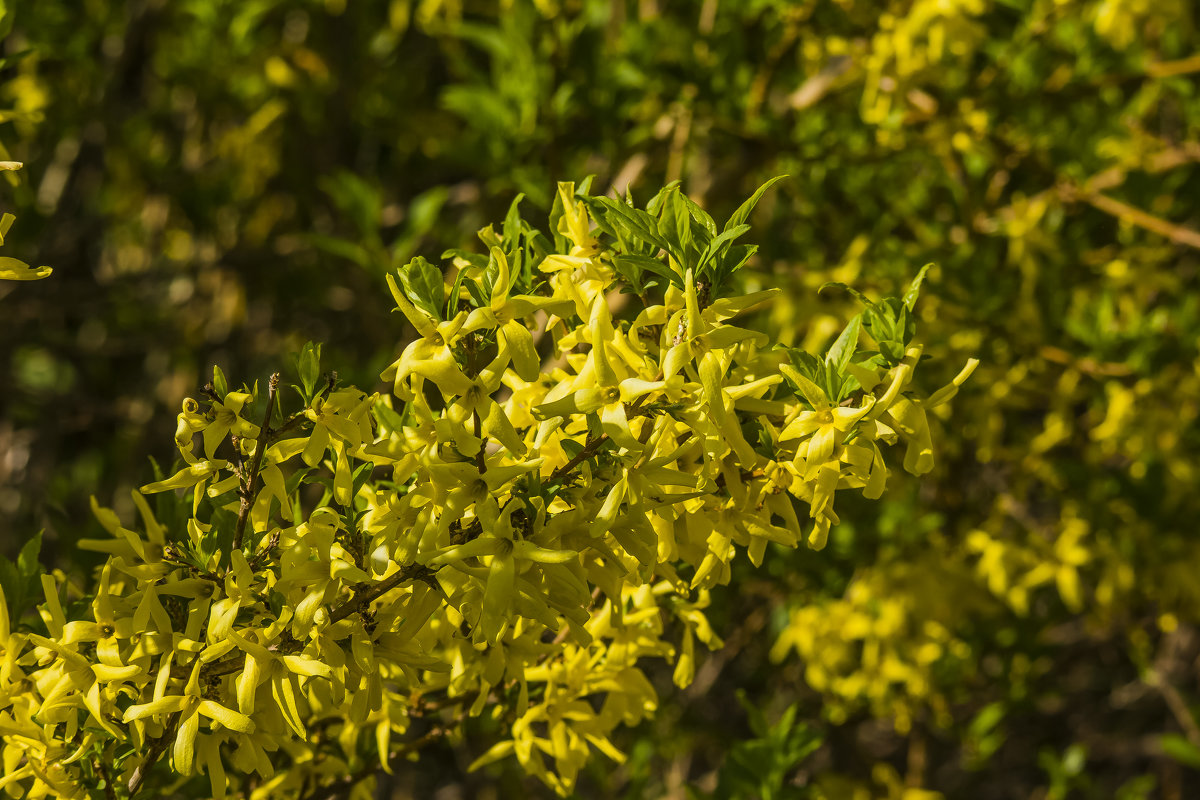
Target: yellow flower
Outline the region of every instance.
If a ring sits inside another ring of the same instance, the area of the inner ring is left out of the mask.
[[[7,280],[26,281],[39,280],[49,276],[53,270],[49,266],[32,267],[27,263],[11,257],[0,257],[0,280]],[[2,246],[15,217],[12,213],[4,213],[0,220],[0,244]],[[19,168],[21,162],[3,161],[0,166],[3,170]],[[14,164],[18,166],[4,166]]]
[[[780,371],[799,387],[812,410],[802,410],[781,431],[779,440],[807,439],[807,448],[797,448],[796,462],[800,463],[803,452],[803,462],[808,466],[803,471],[804,480],[810,480],[820,468],[834,459],[835,452],[849,432],[863,419],[875,404],[875,399],[869,395],[864,398],[864,405],[857,407],[834,406],[821,388],[789,365],[780,365]]]
[[[396,395],[402,399],[411,399],[412,393],[407,385],[409,375],[417,375],[432,380],[446,396],[462,394],[469,386],[469,381],[455,361],[453,347],[461,336],[460,330],[467,317],[466,312],[460,312],[451,320],[437,321],[412,305],[390,273],[386,279],[397,306],[417,331],[419,337],[407,345],[400,357],[381,373],[382,380],[393,381]]]
[[[498,266],[498,274],[492,289],[489,305],[472,310],[459,331],[459,336],[482,329],[495,330],[502,353],[507,353],[517,374],[526,381],[535,380],[540,373],[540,363],[530,331],[521,320],[531,315],[534,311],[545,310],[555,314],[568,312],[571,303],[558,298],[523,295],[510,296],[512,278],[507,258],[499,247],[491,247],[491,257]]]
[[[525,561],[543,564],[561,564],[577,559],[579,555],[577,551],[546,548],[518,535],[510,518],[521,504],[513,501],[497,513],[495,508],[487,505],[479,507],[484,533],[471,541],[443,549],[427,563],[432,567],[451,566],[462,569],[461,561],[471,558],[489,558],[479,624],[479,629],[485,642],[494,645],[509,627],[517,595],[517,576],[522,569],[520,562]]]
[[[249,734],[255,731],[255,723],[249,717],[202,696],[200,684],[201,662],[197,659],[182,695],[168,695],[147,703],[132,705],[124,712],[123,721],[127,723],[155,716],[178,713],[177,730],[172,752],[174,768],[179,774],[188,775],[193,772],[193,759],[197,749],[196,742],[202,717],[238,733]]]

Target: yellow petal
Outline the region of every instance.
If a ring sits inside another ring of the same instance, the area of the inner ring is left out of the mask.
[[[17,259],[9,257],[0,257],[0,279],[8,280],[25,281],[39,280],[49,276],[53,270],[48,266],[32,267],[26,263]]]
[[[210,700],[201,700],[198,707],[199,713],[219,722],[225,727],[241,733],[253,733],[255,729],[255,723],[247,716]]]
[[[934,408],[952,399],[957,393],[958,389],[971,375],[979,364],[979,359],[971,358],[957,376],[952,380],[950,384],[931,395],[926,403],[928,409]]]
[[[482,767],[500,760],[514,754],[515,744],[513,740],[506,740],[493,745],[489,750],[479,757],[468,766],[468,772],[473,772]]]
[[[510,320],[501,328],[501,333],[510,350],[514,370],[524,381],[535,381],[540,375],[540,361],[533,343],[532,336],[524,324],[516,320]]]
[[[129,722],[158,714],[181,711],[187,703],[187,698],[175,695],[162,698],[152,702],[144,704],[133,705],[126,709],[123,715],[123,722]]]
[[[193,486],[205,480],[216,471],[225,467],[227,462],[223,460],[209,460],[199,462],[184,469],[167,479],[142,486],[140,490],[144,494],[161,492],[173,489],[186,488]]]
[[[512,613],[516,590],[515,560],[511,551],[507,554],[494,556],[491,563],[483,598],[483,609],[480,622],[480,629],[487,643],[494,644],[507,627],[508,620]]]
[[[924,409],[919,405],[904,397],[894,402],[888,412],[897,430],[905,437],[907,445],[904,461],[904,469],[914,475],[922,475],[933,469],[934,459],[931,437],[927,418]]]
[[[173,749],[173,759],[175,771],[183,775],[188,775],[192,773],[195,744],[199,726],[199,716],[193,709],[190,713],[186,713],[179,726]]]
[[[615,403],[604,407],[601,415],[602,429],[612,440],[622,447],[632,451],[640,451],[642,447],[641,442],[632,434],[623,404]]]
[[[279,658],[286,668],[291,672],[308,677],[329,677],[332,673],[330,667],[314,659],[298,655],[285,655]]]

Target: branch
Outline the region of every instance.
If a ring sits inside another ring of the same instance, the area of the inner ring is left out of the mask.
[[[1123,202],[1102,194],[1084,195],[1083,199],[1094,207],[1121,220],[1158,234],[1177,244],[1200,248],[1200,232],[1175,224]]]
[[[144,761],[135,768],[128,784],[129,796],[131,800],[142,787],[150,771],[165,751],[168,745],[174,738],[179,719],[179,712],[175,712],[171,716],[161,735],[155,739],[148,752]]]
[[[352,598],[333,611],[330,616],[330,625],[334,624],[348,617],[353,613],[363,608],[389,591],[405,583],[417,580],[432,580],[435,573],[432,569],[423,565],[412,564],[403,567],[389,577],[375,584],[369,589],[361,593],[356,592]]]
[[[472,412],[473,420],[473,432],[475,437],[480,443],[479,450],[476,456],[476,463],[478,471],[482,476],[486,471],[485,449],[482,433],[482,422],[477,409]]]
[[[259,439],[251,463],[250,472],[240,492],[241,501],[233,539],[232,548],[239,551],[242,547],[245,529],[256,495],[256,487],[264,453],[270,441],[268,434],[270,424],[274,410],[280,374],[275,372],[269,379],[269,392],[264,420],[260,430]]]
[[[103,763],[104,762],[97,758],[93,760],[93,766],[100,776],[104,783],[104,789],[106,800],[117,800],[117,796],[116,791],[109,774]]]
[[[595,455],[601,446],[609,440],[608,434],[601,434],[587,442],[582,450],[565,464],[554,471],[548,480],[552,482],[562,479],[581,463]]]

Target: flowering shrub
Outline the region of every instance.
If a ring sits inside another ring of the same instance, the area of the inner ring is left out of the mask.
[[[824,547],[839,488],[880,498],[889,478],[882,451],[900,444],[906,471],[927,473],[934,457],[926,411],[949,400],[976,365],[972,359],[949,386],[925,397],[912,384],[921,353],[913,313],[924,270],[902,298],[868,301],[820,358],[730,321],[772,301],[777,289],[738,293],[736,274],[756,249],[738,242],[767,183],[720,226],[671,183],[643,208],[562,182],[544,234],[522,219],[515,200],[501,228],[479,231],[486,253],[455,251],[446,270],[418,257],[386,279],[397,307],[417,334],[383,374],[394,394],[365,393],[321,372],[319,346],[306,346],[297,360],[298,384],[230,387],[219,368],[201,398],[184,400],[175,437],[183,467],[134,493],[138,530],[92,500],[95,513],[112,538],[80,543],[108,555],[92,586],[78,587],[36,572],[35,548],[22,555],[18,585],[45,593],[39,619],[25,626],[13,597],[0,610],[0,705],[5,791],[10,797],[84,797],[96,786],[109,798],[142,796],[202,772],[214,797],[298,797],[325,785],[368,796],[373,772],[394,769],[428,741],[454,733],[467,717],[486,713],[502,721],[504,734],[471,768],[514,756],[524,770],[565,796],[594,749],[620,762],[610,734],[651,714],[659,701],[641,666],[647,658],[673,659],[676,685],[693,680],[697,644],[722,645],[705,614],[711,587],[727,582],[738,549],[759,565],[769,545]]]

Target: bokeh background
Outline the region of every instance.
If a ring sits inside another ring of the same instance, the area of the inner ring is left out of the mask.
[[[1192,0],[233,0],[8,0],[0,77],[0,141],[26,167],[0,191],[0,205],[18,215],[4,252],[56,270],[46,281],[0,284],[0,531],[7,556],[44,529],[43,563],[72,573],[90,565],[71,543],[96,531],[88,497],[129,515],[129,488],[151,480],[150,458],[170,464],[175,413],[219,365],[233,381],[263,379],[313,339],[345,380],[370,389],[407,335],[382,281],[386,270],[473,243],[476,229],[500,218],[518,192],[531,219],[548,208],[555,181],[585,177],[644,199],[672,179],[720,219],[766,178],[787,173],[755,212],[752,238],[762,248],[748,281],[785,288],[787,297],[757,323],[819,351],[857,309],[845,293],[816,291],[826,281],[844,281],[873,296],[895,291],[933,261],[919,309],[931,390],[972,355],[983,363],[940,420],[938,468],[919,482],[898,472],[882,503],[849,503],[826,551],[774,551],[758,571],[743,562],[710,616],[727,646],[703,662],[691,689],[675,690],[663,665],[657,719],[624,733],[625,765],[596,760],[578,787],[579,797],[860,798],[1174,798],[1200,797],[1200,373],[1200,12]],[[463,767],[489,743],[487,721],[381,784],[381,797],[542,796],[514,772],[467,775]]]

